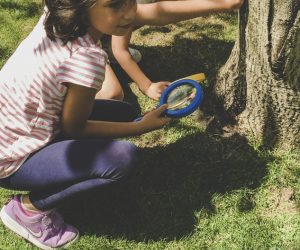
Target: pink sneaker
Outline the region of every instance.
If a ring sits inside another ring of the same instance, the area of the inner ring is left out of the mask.
[[[60,214],[54,210],[46,212],[38,213],[31,215],[26,214],[21,206],[20,198],[19,196],[15,196],[3,207],[0,213],[0,217],[6,226],[13,231],[26,239],[38,247],[46,250],[51,249],[55,249],[59,247],[65,247],[74,242],[78,238],[79,234],[78,230],[74,227],[65,223],[62,218]]]

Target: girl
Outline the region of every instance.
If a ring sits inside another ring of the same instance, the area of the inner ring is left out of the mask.
[[[100,41],[103,34],[125,36],[133,26],[146,24],[161,25],[196,17],[202,14],[236,8],[241,5],[242,0],[204,0],[165,2],[137,7],[135,0],[45,0],[45,12],[31,33],[19,46],[0,72],[0,185],[5,188],[30,191],[29,195],[16,195],[1,209],[0,217],[6,226],[42,249],[52,249],[69,245],[78,238],[78,229],[65,223],[60,215],[54,208],[63,201],[93,189],[114,185],[129,175],[135,166],[135,148],[132,144],[122,141],[115,141],[109,138],[139,135],[162,127],[171,120],[162,116],[166,106],[150,112],[139,122],[133,122],[135,115],[131,106],[126,102],[107,100],[97,100],[97,93],[119,94],[114,87],[118,81],[107,61],[107,54],[102,50]]]

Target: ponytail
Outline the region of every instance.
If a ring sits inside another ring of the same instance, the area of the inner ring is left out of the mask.
[[[95,4],[96,0],[44,0],[46,8],[46,17],[44,23],[45,30],[48,36],[51,40],[60,39],[64,44],[86,34],[89,26],[88,14],[88,9]]]

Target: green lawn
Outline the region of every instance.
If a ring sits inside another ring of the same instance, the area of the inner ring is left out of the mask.
[[[69,249],[87,250],[92,249],[108,250],[125,249],[152,250],[245,249],[300,249],[300,227],[299,204],[300,184],[299,151],[283,152],[279,150],[264,150],[254,141],[249,143],[240,135],[231,133],[223,134],[209,129],[209,121],[213,115],[213,105],[207,98],[199,111],[187,118],[172,122],[168,127],[136,138],[127,138],[139,147],[140,154],[139,169],[135,177],[129,182],[128,189],[112,193],[91,193],[60,208],[67,221],[79,228],[82,237]],[[173,80],[193,73],[204,72],[207,76],[206,86],[212,83],[217,71],[229,55],[235,39],[237,23],[236,14],[232,13],[196,19],[164,27],[144,27],[134,33],[133,46],[141,50],[143,57],[142,67],[153,80]],[[0,0],[0,68],[19,43],[29,32],[38,18],[40,11],[39,1],[27,0]],[[35,249],[32,245],[17,237],[0,223],[0,249]],[[133,83],[126,91],[126,99],[133,103],[138,110],[145,111],[154,107],[156,103],[146,98],[138,92],[136,87]],[[0,205],[2,206],[10,195],[15,192],[0,189]],[[127,86],[129,79],[115,67],[123,85]]]

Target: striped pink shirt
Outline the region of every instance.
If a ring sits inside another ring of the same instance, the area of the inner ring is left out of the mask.
[[[63,83],[68,82],[100,90],[104,77],[107,60],[107,54],[102,50],[101,45],[96,45],[89,34],[86,35],[64,45],[59,41],[51,41],[46,35],[43,25],[43,16],[36,26],[26,39],[21,43],[15,52],[0,71],[0,178],[4,178],[14,173],[22,164],[31,153],[36,151],[44,146],[52,140],[60,131],[60,121],[63,103],[67,88]]]

